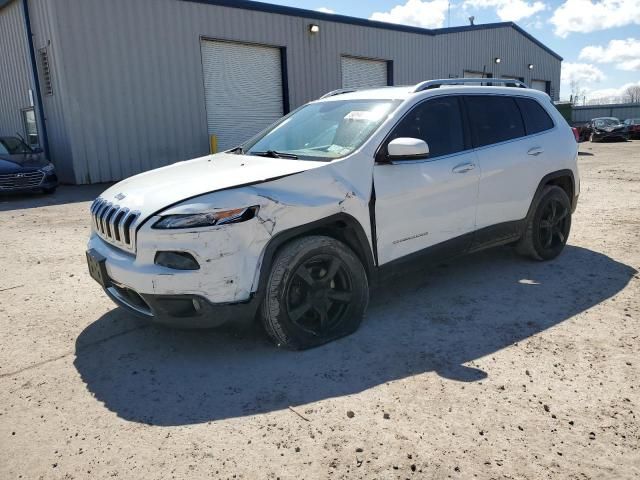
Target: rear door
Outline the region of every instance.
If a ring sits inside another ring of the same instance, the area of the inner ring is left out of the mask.
[[[476,95],[464,97],[476,153],[482,173],[479,184],[477,219],[477,229],[524,219],[540,180],[540,172],[545,169],[544,163],[550,149],[545,131],[553,127],[553,122],[541,106],[534,99],[497,95]]]
[[[391,163],[376,163],[374,168],[375,212],[379,264],[383,264],[448,240],[461,236],[474,230],[479,174],[475,154],[466,140],[460,101],[458,96],[442,96],[427,100],[417,105],[402,119],[382,146],[381,157],[385,156],[387,143],[396,138],[406,137],[422,139],[428,143],[431,152],[429,158],[424,160],[395,160]]]

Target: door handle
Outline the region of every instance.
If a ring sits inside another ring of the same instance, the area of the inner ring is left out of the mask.
[[[466,164],[461,164],[454,167],[452,170],[453,173],[466,173],[475,169],[476,165],[472,163],[464,163]]]
[[[532,147],[527,153],[528,155],[533,156],[537,156],[543,153],[545,151],[540,147]]]

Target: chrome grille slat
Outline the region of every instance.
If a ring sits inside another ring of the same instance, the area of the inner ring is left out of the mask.
[[[126,241],[125,240],[125,221],[130,214],[130,212],[128,208],[124,208],[122,211],[123,215],[121,217],[119,223],[118,221],[119,240],[122,242]]]
[[[122,207],[107,201],[100,197],[92,203],[90,210],[93,229],[102,239],[115,246],[128,251],[135,252],[135,231],[137,227],[137,223],[140,213],[133,211],[126,207]]]

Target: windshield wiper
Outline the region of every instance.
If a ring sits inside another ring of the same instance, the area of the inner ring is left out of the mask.
[[[278,152],[274,150],[269,150],[262,152],[250,152],[251,155],[274,158],[291,159],[297,160],[299,157],[293,154],[281,152]]]

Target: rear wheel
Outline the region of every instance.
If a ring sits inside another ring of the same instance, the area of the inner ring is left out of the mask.
[[[363,265],[355,254],[345,245],[331,237],[313,236],[295,240],[288,244],[277,254],[272,267],[261,309],[262,322],[269,336],[279,346],[292,349],[304,349],[314,347],[352,333],[359,327],[368,303],[368,281]]]
[[[537,260],[550,260],[558,256],[562,251],[567,242],[571,226],[571,204],[565,191],[557,186],[547,186],[537,200],[533,215],[528,219],[525,232],[517,247],[517,252]]]

